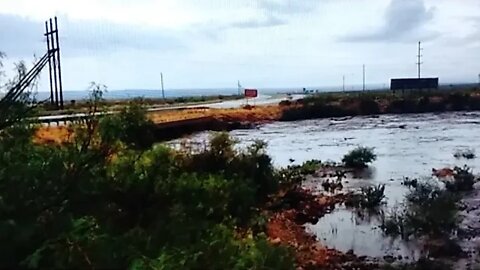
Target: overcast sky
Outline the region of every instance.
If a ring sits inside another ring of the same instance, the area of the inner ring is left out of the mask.
[[[31,61],[34,55],[44,55],[46,46],[43,39],[44,21],[51,16],[58,16],[61,40],[64,90],[84,90],[92,80],[105,84],[111,89],[158,89],[160,85],[160,72],[164,72],[166,88],[209,88],[236,87],[237,80],[250,87],[301,87],[341,85],[344,73],[348,84],[362,84],[362,64],[367,65],[367,83],[388,83],[390,77],[416,76],[416,49],[418,40],[424,41],[423,76],[440,76],[441,82],[477,82],[480,71],[480,0],[474,0],[82,0],[0,0],[0,50],[8,55],[7,64],[20,59]],[[41,90],[47,90],[47,73],[43,72]]]

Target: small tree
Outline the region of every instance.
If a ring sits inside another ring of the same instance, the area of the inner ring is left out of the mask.
[[[369,165],[366,164],[373,162],[376,158],[377,157],[375,153],[374,152],[373,148],[363,147],[357,147],[357,148],[351,151],[343,157],[342,161],[345,165],[345,166],[353,168],[365,168]]]

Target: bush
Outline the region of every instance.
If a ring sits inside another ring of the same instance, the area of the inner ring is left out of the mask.
[[[376,208],[383,204],[383,201],[385,197],[384,193],[385,189],[385,185],[380,185],[376,186],[372,186],[366,187],[361,188],[360,193],[354,194],[350,194],[345,201],[345,205],[349,207],[372,209]]]
[[[473,186],[475,182],[475,178],[471,170],[466,164],[463,168],[459,167],[455,167],[453,176],[454,176],[453,182],[447,181],[445,181],[445,186],[447,190],[455,192],[456,191],[469,191],[473,189]]]
[[[415,235],[449,236],[457,225],[457,209],[456,204],[458,197],[450,192],[443,190],[437,185],[431,182],[419,182],[416,186],[412,188],[406,197],[404,208],[391,214],[389,217],[383,218],[381,227],[387,235],[400,235],[405,238]]]
[[[195,153],[185,150],[177,151],[161,145],[152,145],[148,132],[151,123],[145,116],[144,109],[134,104],[117,115],[106,116],[98,122],[95,116],[77,125],[74,139],[61,145],[39,145],[32,142],[33,129],[20,123],[0,131],[0,231],[0,269],[34,268],[57,268],[144,269],[293,269],[292,257],[286,248],[271,245],[262,234],[262,215],[259,210],[272,194],[278,190],[280,179],[265,151],[266,143],[258,142],[243,150],[236,150],[232,139],[226,134],[215,135],[206,147]]]
[[[133,102],[116,114],[109,116],[107,116],[100,120],[99,127],[100,136],[102,140],[108,143],[118,140],[126,144],[130,147],[141,149],[148,149],[155,141],[154,130],[155,128],[153,122],[146,117],[146,110],[139,102]]]
[[[474,159],[476,156],[474,150],[470,149],[459,149],[455,151],[454,156],[454,157],[458,159],[462,158],[469,159]]]
[[[369,98],[361,98],[359,106],[360,114],[365,115],[379,114],[380,112],[380,107],[378,103],[373,99]]]
[[[364,201],[362,202],[362,206],[366,208],[373,208],[377,207],[382,204],[383,200],[385,197],[384,193],[385,189],[385,185],[380,185],[376,186],[372,186],[361,188],[361,192],[364,198]]]
[[[357,148],[351,151],[343,157],[342,161],[345,165],[345,166],[353,168],[365,168],[369,165],[366,164],[373,162],[376,158],[377,157],[375,153],[374,152],[373,148],[363,147],[357,147]]]

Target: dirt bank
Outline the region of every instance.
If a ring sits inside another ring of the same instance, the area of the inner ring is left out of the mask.
[[[278,121],[281,117],[285,108],[284,106],[260,106],[245,108],[219,109],[203,108],[192,108],[148,113],[149,118],[158,126],[156,132],[158,140],[166,140],[176,138],[194,132],[209,130],[216,131],[238,129],[251,127],[257,124],[265,123],[273,121]],[[68,128],[64,126],[43,126],[37,131],[35,140],[39,143],[59,143],[68,139],[70,133]]]
[[[359,258],[352,254],[348,254],[342,253],[336,250],[327,248],[319,243],[316,237],[306,232],[304,225],[307,223],[316,223],[322,217],[334,209],[336,205],[345,201],[347,195],[339,194],[334,196],[316,195],[310,190],[301,188],[297,188],[287,192],[272,208],[280,208],[272,212],[267,225],[267,234],[271,242],[275,244],[282,244],[290,247],[293,249],[299,269],[370,269],[375,265],[364,261],[364,258]]]

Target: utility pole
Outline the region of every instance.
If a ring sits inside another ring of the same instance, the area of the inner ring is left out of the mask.
[[[363,91],[365,91],[366,87],[365,86],[366,80],[365,67],[365,63],[363,66]]]
[[[422,62],[421,61],[423,55],[421,53],[423,49],[421,46],[421,42],[419,40],[418,45],[418,56],[417,54],[418,60],[417,64],[418,66],[418,79],[422,78],[421,77],[421,65],[424,63]]]
[[[345,92],[345,75],[343,75],[343,92]]]
[[[163,99],[165,99],[164,85],[163,74],[162,72],[161,74],[161,81],[162,95]]]

